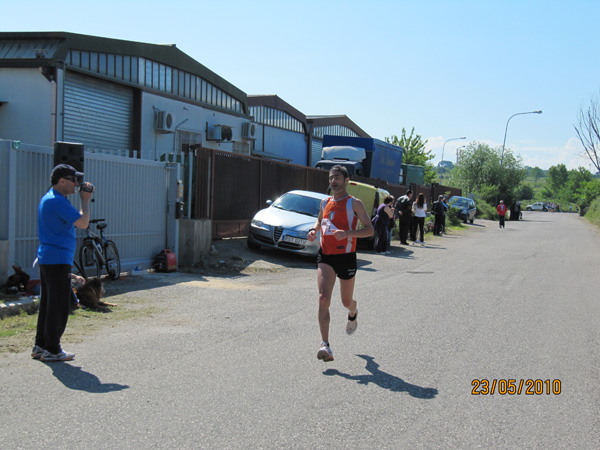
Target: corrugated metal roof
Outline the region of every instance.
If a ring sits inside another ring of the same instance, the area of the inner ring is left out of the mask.
[[[60,43],[58,40],[20,40],[8,41],[0,41],[0,59],[35,59],[37,58],[52,59]]]

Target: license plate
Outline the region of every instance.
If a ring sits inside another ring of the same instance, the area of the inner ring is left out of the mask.
[[[299,245],[304,245],[306,244],[306,240],[291,236],[287,235],[284,236],[284,241],[293,243]]]

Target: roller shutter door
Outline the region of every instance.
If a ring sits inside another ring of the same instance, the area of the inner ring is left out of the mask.
[[[133,89],[103,80],[67,71],[65,82],[64,103],[64,122],[63,141],[84,143],[86,149],[118,150],[131,149],[132,145],[133,97]]]
[[[312,142],[311,155],[311,159],[310,166],[315,167],[316,163],[321,160],[322,150],[322,145],[323,141],[313,138]]]

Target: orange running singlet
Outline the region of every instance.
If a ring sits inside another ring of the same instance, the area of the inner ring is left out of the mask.
[[[337,229],[346,230],[356,230],[358,222],[358,220],[353,210],[353,202],[354,198],[351,195],[339,200],[335,200],[331,197],[325,201],[325,205],[323,209],[323,218],[321,224],[321,246],[324,254],[341,254],[355,252],[356,248],[356,238],[348,237],[342,240],[337,240],[333,235],[333,231]]]

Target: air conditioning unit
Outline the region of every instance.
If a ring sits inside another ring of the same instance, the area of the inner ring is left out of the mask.
[[[242,138],[248,140],[252,140],[256,139],[257,129],[256,125],[255,124],[250,122],[247,122],[242,124]]]
[[[208,125],[207,123],[206,139],[212,141],[231,141],[233,137],[232,132],[232,128],[228,126],[224,125]]]
[[[155,114],[155,131],[162,133],[170,133],[174,132],[174,118],[172,114],[164,111],[157,110]]]

